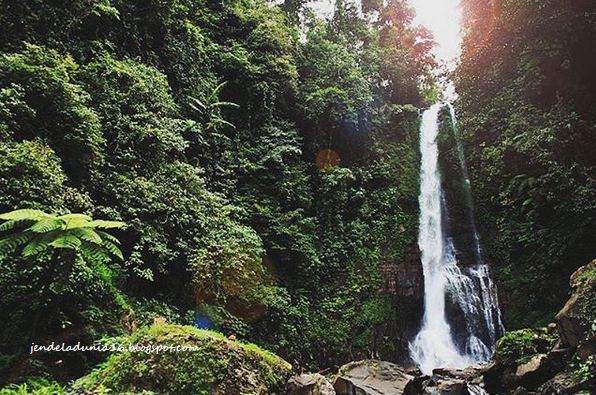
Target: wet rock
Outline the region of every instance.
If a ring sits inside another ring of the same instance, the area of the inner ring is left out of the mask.
[[[287,384],[286,390],[287,395],[335,395],[336,392],[329,380],[320,374],[303,374],[297,375],[291,377]]]
[[[368,360],[353,362],[341,367],[333,385],[335,390],[338,395],[416,395],[412,387],[414,384],[414,377],[406,373],[404,369],[399,366],[389,362]]]
[[[488,365],[472,365],[464,369],[446,368],[439,368],[433,370],[433,375],[436,375],[448,378],[454,378],[461,379],[467,382],[471,382],[481,377],[484,371],[488,369]]]
[[[422,389],[418,394],[425,395],[469,395],[468,389],[467,385],[465,381],[451,378],[446,378],[434,375],[433,377],[427,380],[423,384]]]
[[[464,381],[458,380],[445,380],[440,382],[437,386],[437,390],[438,394],[443,395],[467,395],[468,393],[467,389],[467,385]]]

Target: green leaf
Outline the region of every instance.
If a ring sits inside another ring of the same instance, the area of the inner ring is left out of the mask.
[[[27,242],[33,238],[35,234],[31,232],[23,232],[8,236],[4,238],[0,239],[0,253],[5,254],[13,252],[21,245]]]
[[[20,209],[8,213],[0,214],[0,219],[7,220],[17,220],[15,221],[24,220],[37,220],[35,221],[41,220],[45,218],[55,218],[55,216],[45,213],[41,210],[25,209]]]
[[[49,247],[51,242],[58,233],[59,232],[51,232],[41,235],[39,235],[34,238],[24,247],[22,252],[23,256],[27,257],[35,255],[42,252]]]
[[[17,227],[28,225],[31,221],[32,220],[10,220],[0,224],[0,231],[4,231],[11,230]]]
[[[64,234],[52,241],[50,245],[56,248],[78,249],[81,245],[81,240],[75,236],[70,234]]]
[[[68,231],[80,239],[87,241],[94,244],[101,245],[103,241],[98,233],[92,229],[88,228],[75,228]]]
[[[39,221],[34,224],[27,229],[26,230],[37,233],[44,233],[52,231],[58,229],[63,229],[65,226],[65,222],[59,218],[47,218]]]
[[[78,219],[83,220],[90,221],[94,220],[90,216],[83,214],[72,213],[70,214],[63,215],[57,218],[59,218],[65,220]]]
[[[124,260],[123,254],[122,253],[118,246],[106,239],[104,239],[102,245],[104,248],[117,257],[122,260]]]
[[[111,228],[121,228],[125,226],[127,224],[123,223],[125,222],[115,221],[95,220],[88,223],[86,227],[97,228],[102,228],[106,229]]]
[[[119,245],[121,244],[119,240],[115,237],[112,235],[108,233],[103,231],[97,230],[96,233],[102,238],[104,238],[110,241],[115,244]]]
[[[107,251],[102,247],[96,244],[85,241],[82,242],[81,252],[89,259],[93,261],[104,261],[109,259],[109,255]]]

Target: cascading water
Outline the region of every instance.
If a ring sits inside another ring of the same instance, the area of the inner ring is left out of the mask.
[[[456,127],[455,113],[451,105],[447,105],[450,111],[456,139],[459,159],[466,186],[465,197],[475,245],[475,264],[462,271],[458,265],[453,241],[445,235],[444,225],[447,218],[443,211],[445,206],[439,162],[438,136],[439,132],[439,113],[445,105],[439,102],[423,113],[420,134],[421,167],[419,205],[420,203],[420,220],[418,242],[420,249],[423,268],[425,292],[424,299],[425,309],[421,330],[409,345],[412,358],[424,373],[431,373],[434,368],[441,367],[462,368],[474,363],[487,360],[494,351],[494,345],[498,337],[503,331],[497,297],[496,287],[492,281],[488,268],[482,258],[479,239],[472,211],[472,202],[467,171],[463,151]],[[460,346],[455,340],[446,310],[446,299],[447,295],[456,303],[463,313],[466,333],[457,335],[466,339]]]

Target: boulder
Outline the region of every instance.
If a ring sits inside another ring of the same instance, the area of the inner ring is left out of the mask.
[[[444,395],[468,395],[467,385],[464,381],[458,380],[452,379],[454,380],[440,380],[436,388],[436,391],[429,393],[429,395],[435,395],[433,394]]]
[[[596,279],[588,274],[596,271],[596,259],[590,263],[580,268],[572,274],[570,281],[570,285],[573,290],[573,294],[559,313],[555,316],[555,322],[563,344],[573,347],[578,347],[585,337],[590,323],[586,321],[585,315],[582,311],[582,307],[587,300],[594,297],[593,292],[596,287]]]
[[[295,375],[291,377],[287,384],[286,391],[286,395],[335,395],[336,392],[329,380],[320,374],[316,373],[314,374],[305,374]]]
[[[517,367],[515,378],[516,382],[527,389],[533,389],[537,388],[548,380],[553,377],[555,373],[552,368],[552,362],[546,354],[538,354],[531,358],[528,362]]]
[[[426,380],[418,394],[423,395],[469,395],[468,386],[465,381],[458,379],[441,377],[434,374],[432,377]]]
[[[414,385],[414,377],[406,373],[404,369],[399,366],[389,362],[369,360],[362,360],[364,361],[352,362],[341,367],[333,385],[338,395],[405,395],[416,394],[415,390],[411,387]]]

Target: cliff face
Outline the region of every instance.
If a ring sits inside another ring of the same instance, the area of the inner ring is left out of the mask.
[[[378,335],[393,345],[392,353],[382,348],[378,350],[379,356],[383,359],[407,364],[411,362],[409,357],[408,344],[419,330],[423,312],[424,296],[424,281],[418,246],[414,244],[409,247],[402,262],[386,264],[379,269],[384,280],[383,292],[389,295],[394,302],[395,308],[395,318],[379,330]]]

